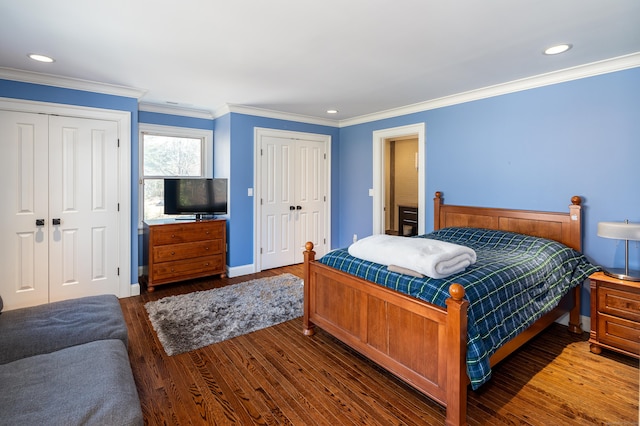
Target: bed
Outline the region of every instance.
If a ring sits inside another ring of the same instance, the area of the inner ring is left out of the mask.
[[[304,302],[303,331],[306,336],[314,335],[316,325],[334,336],[446,408],[446,425],[466,425],[467,391],[469,384],[480,386],[490,375],[474,383],[474,374],[468,374],[468,354],[475,351],[475,340],[468,331],[476,330],[475,316],[476,303],[470,302],[464,286],[455,282],[447,286],[445,297],[440,301],[431,303],[369,280],[338,269],[323,263],[327,257],[349,255],[329,253],[319,260],[314,259],[313,244],[308,242],[304,254]],[[581,248],[581,197],[573,196],[567,213],[560,213],[446,205],[441,192],[436,192],[434,200],[434,230],[436,234],[468,229],[514,233],[552,240],[579,252]],[[489,369],[556,320],[568,314],[568,330],[574,333],[582,333],[580,321],[580,285],[573,285],[547,312],[496,348],[492,349],[485,361]],[[589,265],[581,274],[581,279],[596,268]],[[395,279],[411,282],[408,277]]]

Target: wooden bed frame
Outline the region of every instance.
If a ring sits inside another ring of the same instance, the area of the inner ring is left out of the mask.
[[[469,381],[466,371],[467,301],[463,300],[464,288],[455,283],[448,289],[451,296],[446,302],[446,309],[403,294],[316,262],[312,243],[308,241],[304,255],[304,302],[303,333],[309,336],[314,334],[316,325],[323,329],[400,378],[419,391],[446,407],[446,425],[466,425],[467,388]],[[465,227],[477,227],[510,231],[552,239],[581,251],[581,197],[572,197],[568,213],[558,213],[446,205],[441,192],[436,192],[434,200],[434,230],[452,226]],[[502,347],[491,357],[490,362],[494,365],[569,311],[569,331],[581,334],[580,313],[580,285],[563,299],[559,306]]]

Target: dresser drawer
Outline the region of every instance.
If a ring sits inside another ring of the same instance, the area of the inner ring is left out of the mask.
[[[153,263],[158,263],[193,258],[211,255],[224,253],[223,240],[221,239],[196,242],[164,245],[160,245],[152,248]]]
[[[153,265],[150,274],[153,278],[154,282],[177,278],[184,280],[189,278],[216,274],[224,271],[224,256],[220,254],[215,256],[200,257],[196,259],[169,262],[165,262]]]
[[[153,230],[153,246],[159,245],[173,244],[216,239],[222,239],[225,231],[225,225],[224,221],[213,221],[209,222],[203,222],[183,224],[173,224],[160,226]]]
[[[598,342],[606,345],[610,345],[635,354],[640,354],[640,324],[636,322],[605,314],[599,314],[597,321],[597,326]]]
[[[633,292],[628,290],[624,291],[605,284],[601,284],[598,293],[598,311],[602,313],[608,314],[640,323],[640,292]]]

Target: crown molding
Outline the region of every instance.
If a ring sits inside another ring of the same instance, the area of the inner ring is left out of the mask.
[[[334,120],[234,104],[227,104],[213,111],[209,111],[169,106],[150,103],[139,103],[139,109],[143,111],[210,119],[215,119],[232,112],[268,118],[341,128],[435,109],[541,87],[633,68],[640,67],[640,51],[631,54],[535,76],[418,103],[343,120]],[[146,90],[91,81],[58,76],[4,67],[0,67],[0,79],[4,79],[29,83],[45,85],[133,98],[140,100],[145,94]]]
[[[334,127],[338,127],[339,122],[338,120],[326,119],[298,114],[284,112],[247,106],[232,104],[228,104],[214,112],[214,117],[217,118],[228,113],[236,113],[256,116],[268,118],[285,120],[318,125]]]
[[[140,99],[146,92],[146,90],[104,83],[40,73],[4,67],[0,67],[0,79],[4,79],[16,81],[64,88],[105,94]]]
[[[421,112],[468,102],[541,87],[604,74],[640,67],[640,52],[583,65],[500,84],[410,105],[344,120],[339,121],[339,127],[344,127]]]
[[[179,107],[168,105],[145,102],[140,102],[138,107],[139,111],[172,115],[182,116],[194,118],[209,119],[214,119],[212,111],[196,109]]]
[[[272,110],[233,104],[225,104],[212,112],[203,110],[192,109],[168,106],[160,104],[148,103],[139,103],[139,110],[142,111],[199,118],[216,119],[221,117],[230,113],[235,113],[274,119],[278,119],[303,123],[329,126],[334,127],[338,127],[338,121],[318,118]]]

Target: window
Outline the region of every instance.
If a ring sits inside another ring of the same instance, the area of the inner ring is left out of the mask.
[[[170,177],[212,177],[212,131],[161,126],[152,126],[140,124],[140,149],[140,196],[140,220],[147,220],[164,218],[164,206],[163,179]]]

